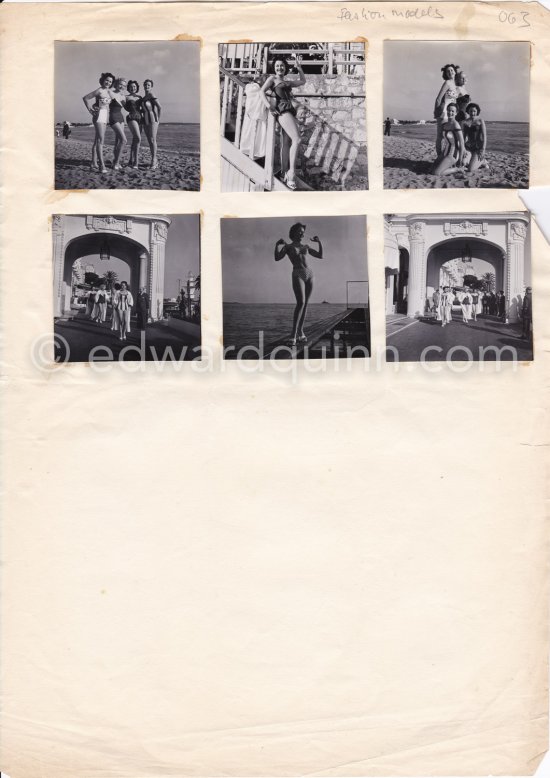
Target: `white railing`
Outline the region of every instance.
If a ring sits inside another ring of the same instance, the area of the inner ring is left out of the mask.
[[[287,58],[297,54],[302,55],[302,65],[306,73],[314,69],[321,73],[332,75],[346,74],[351,75],[364,75],[365,69],[365,52],[363,43],[349,43],[282,44],[274,43],[247,43],[219,44],[220,64],[227,70],[233,73],[252,73],[258,75],[267,72],[269,63],[279,55]]]

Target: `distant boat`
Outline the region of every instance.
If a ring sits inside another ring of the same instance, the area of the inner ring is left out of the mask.
[[[330,304],[328,301],[324,300],[321,304]]]

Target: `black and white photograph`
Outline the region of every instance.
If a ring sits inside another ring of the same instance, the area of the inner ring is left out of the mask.
[[[385,216],[386,333],[388,361],[433,361],[454,359],[458,361],[528,361],[533,359],[533,313],[532,306],[530,220],[527,212],[501,213],[421,214],[394,214]]]
[[[227,43],[219,45],[220,103],[221,113],[221,191],[351,191],[368,189],[365,81],[365,46],[363,42],[331,43],[316,42],[288,43]]]
[[[155,42],[55,42],[55,189],[67,190],[106,189],[144,189],[198,191],[200,187],[200,42],[191,40]]]
[[[225,359],[314,359],[370,356],[370,325],[365,216],[336,216],[326,217],[297,216],[265,218],[226,218],[221,221],[223,293],[223,339]]]
[[[419,41],[384,41],[384,129],[384,187],[389,189],[426,188],[529,188],[529,114],[530,42]]]
[[[184,361],[199,359],[201,341],[200,214],[173,215],[54,215],[52,221],[54,277],[54,323],[56,362],[72,362],[157,360]]]

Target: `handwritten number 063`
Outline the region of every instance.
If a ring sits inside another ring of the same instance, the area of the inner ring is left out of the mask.
[[[530,23],[527,19],[529,12],[523,11],[519,12],[520,18],[513,12],[500,11],[498,19],[502,24],[507,22],[511,25],[516,25],[519,21],[523,21],[523,24],[519,24],[518,28],[531,27]]]

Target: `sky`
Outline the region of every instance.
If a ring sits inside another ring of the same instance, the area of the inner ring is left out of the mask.
[[[314,273],[314,289],[311,302],[346,303],[346,281],[367,281],[366,230],[365,216],[344,216],[322,217],[294,216],[292,217],[244,219],[221,219],[222,248],[223,302],[260,303],[291,303],[295,301],[291,283],[292,266],[287,256],[279,262],[274,262],[274,248],[277,240],[282,238],[289,242],[288,231],[296,221],[306,224],[306,240],[316,235],[320,238],[323,248],[323,261],[308,256],[308,263]],[[366,284],[350,285],[350,298],[352,302],[365,302]]]
[[[143,95],[143,80],[151,77],[154,83],[153,91],[162,106],[162,120],[168,122],[199,123],[199,71],[200,43],[193,41],[170,41],[166,42],[55,42],[55,121],[84,122],[92,120],[82,101],[82,97],[99,87],[99,77],[103,71],[138,81],[140,88],[139,94]]]
[[[200,271],[200,214],[194,214],[178,215],[170,215],[171,221],[168,231],[165,253],[165,283],[164,294],[166,298],[177,297],[179,292],[178,285],[178,280],[185,284],[190,271],[195,277]],[[91,255],[81,258],[82,269],[88,264],[93,264],[98,275],[103,276],[105,272],[110,271],[116,272],[120,281],[130,281],[130,267],[124,262],[114,257],[108,261],[100,260],[99,255]]]
[[[481,116],[490,121],[529,122],[529,91],[530,57],[529,43],[519,42],[474,42],[386,41],[384,45],[384,116],[400,119],[432,119],[435,99],[443,83],[441,68],[448,63],[460,65],[467,78],[466,89],[472,100],[480,105],[482,111]]]

